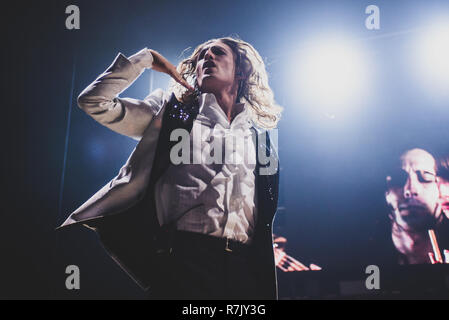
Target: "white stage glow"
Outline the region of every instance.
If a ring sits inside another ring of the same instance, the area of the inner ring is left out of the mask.
[[[362,102],[368,90],[367,78],[369,77],[366,66],[366,59],[361,50],[356,44],[348,40],[339,38],[327,38],[316,40],[305,48],[298,57],[296,66],[291,70],[297,80],[294,84],[295,92],[300,100],[310,108],[317,109],[324,114],[332,118],[337,117]]]
[[[421,84],[428,89],[431,94],[441,94],[449,98],[449,18],[447,17],[444,19],[438,20],[438,22],[434,21],[428,28],[423,29],[415,39],[414,48],[414,61],[411,62],[416,66],[418,72],[416,76],[422,80]]]

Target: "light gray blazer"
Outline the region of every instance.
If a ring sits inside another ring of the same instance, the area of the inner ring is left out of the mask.
[[[128,98],[121,98],[117,96],[131,85],[140,75],[143,71],[136,68],[121,52],[114,60],[111,66],[83,91],[78,98],[78,105],[82,109],[96,121],[114,131],[139,141],[127,161],[113,179],[73,212],[59,228],[75,224],[83,223],[88,227],[87,222],[126,210],[142,199],[148,184],[162,120],[164,109],[159,107],[167,101],[167,95],[159,88],[143,100]]]

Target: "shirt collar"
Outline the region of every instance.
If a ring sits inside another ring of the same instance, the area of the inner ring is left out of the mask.
[[[247,104],[243,103],[238,103],[239,106],[243,106],[243,110],[234,118],[231,124],[229,122],[226,115],[220,106],[219,106],[215,96],[213,93],[203,93],[199,99],[199,112],[197,120],[208,125],[212,125],[213,126],[218,123],[224,128],[228,128],[240,127],[249,128],[252,126],[251,115],[250,109]]]

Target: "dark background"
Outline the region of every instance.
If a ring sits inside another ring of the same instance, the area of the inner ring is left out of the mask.
[[[2,70],[2,89],[3,185],[0,231],[0,298],[145,298],[144,294],[108,257],[92,232],[80,229],[57,233],[53,230],[73,211],[115,175],[137,142],[109,131],[98,124],[76,107],[76,96],[109,66],[119,51],[128,56],[145,47],[157,49],[174,63],[179,61],[181,52],[208,39],[235,34],[254,45],[267,62],[271,85],[278,101],[285,109],[279,128],[279,151],[281,159],[281,194],[275,232],[288,238],[287,252],[306,264],[315,263],[327,270],[363,269],[367,264],[394,265],[395,257],[392,249],[383,195],[385,176],[390,163],[406,148],[421,147],[435,153],[444,153],[447,149],[449,115],[448,100],[437,99],[414,82],[404,56],[410,53],[409,41],[413,40],[413,32],[394,36],[395,32],[414,28],[423,16],[449,9],[446,1],[202,1],[15,1],[2,8]],[[290,69],[304,38],[341,29],[358,40],[373,60],[365,62],[376,71],[370,94],[349,113],[335,119],[323,116],[315,106],[306,105],[292,88],[297,76]],[[79,265],[81,272],[81,291],[65,290],[65,267],[71,264]],[[366,5],[377,4],[381,10],[381,30],[369,31],[364,26]],[[71,4],[79,5],[81,12],[81,30],[65,30],[65,8]],[[148,94],[150,74],[147,70],[124,95],[143,99]],[[64,185],[62,177],[69,107],[71,114]],[[168,77],[154,73],[153,88],[167,88]]]

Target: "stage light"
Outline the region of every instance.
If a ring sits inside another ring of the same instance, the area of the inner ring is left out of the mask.
[[[366,57],[356,43],[347,39],[332,37],[322,39],[318,39],[305,47],[297,57],[297,62],[294,68],[292,68],[294,83],[294,91],[301,102],[310,108],[317,109],[323,114],[332,119],[341,115],[360,103],[367,92],[367,78]]]
[[[430,89],[430,94],[442,94],[449,98],[449,18],[445,18],[437,21],[433,21],[429,26],[421,31],[416,38],[414,43],[413,62],[417,71],[417,77],[421,79],[421,83],[425,88]]]

